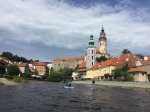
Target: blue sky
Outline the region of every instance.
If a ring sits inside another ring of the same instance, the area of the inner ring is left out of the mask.
[[[119,56],[122,50],[126,48],[130,50],[134,53],[148,55],[150,55],[149,50],[150,44],[149,40],[150,30],[150,0],[7,0],[3,1],[1,0],[0,3],[1,10],[0,11],[0,54],[4,51],[8,51],[18,55],[23,56],[29,59],[37,59],[43,61],[51,61],[55,58],[66,57],[77,57],[85,54],[90,34],[94,34],[95,46],[98,47],[98,40],[102,25],[103,25],[105,30],[108,41],[108,52],[112,55]]]

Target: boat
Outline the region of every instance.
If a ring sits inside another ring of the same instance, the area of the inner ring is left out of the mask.
[[[73,89],[75,88],[73,86],[69,87],[70,86],[64,86],[64,88]]]

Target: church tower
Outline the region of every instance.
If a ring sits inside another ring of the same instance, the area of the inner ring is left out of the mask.
[[[99,50],[100,54],[104,55],[107,54],[107,40],[106,35],[104,31],[103,26],[100,33],[99,44]]]
[[[86,68],[88,69],[92,67],[95,63],[95,55],[96,51],[94,45],[93,35],[91,35],[90,38],[88,45],[87,51],[86,64]]]

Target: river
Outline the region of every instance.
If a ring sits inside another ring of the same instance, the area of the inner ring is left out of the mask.
[[[38,81],[34,81],[25,84],[21,84],[16,86],[0,86],[0,112],[150,112],[150,92],[148,92],[133,90],[119,88],[101,87],[97,87],[97,90],[93,91],[91,91],[90,86],[87,86],[78,84],[74,84],[75,89],[65,89],[63,84],[57,83],[46,82]]]

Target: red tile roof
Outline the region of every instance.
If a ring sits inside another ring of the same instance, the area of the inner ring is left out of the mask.
[[[112,58],[110,59],[100,63],[96,63],[91,69],[93,70],[97,69],[101,67],[112,66],[118,66],[116,67],[121,66],[123,66],[124,65],[123,61],[118,59],[119,58]]]
[[[24,67],[28,64],[26,63],[21,63],[17,65],[20,67]]]
[[[150,65],[150,61],[148,60],[141,60],[141,62],[143,66],[146,65]]]
[[[71,58],[73,57],[69,58],[57,58],[53,60],[58,61],[64,61],[77,60],[84,60],[84,58],[83,57],[79,57]]]
[[[129,71],[129,73],[138,72],[146,72],[143,67],[137,67],[135,68],[131,68]]]
[[[33,66],[46,66],[46,63],[42,62],[33,62],[33,64],[32,62]]]
[[[79,68],[86,68],[86,61],[83,61],[79,66]]]

